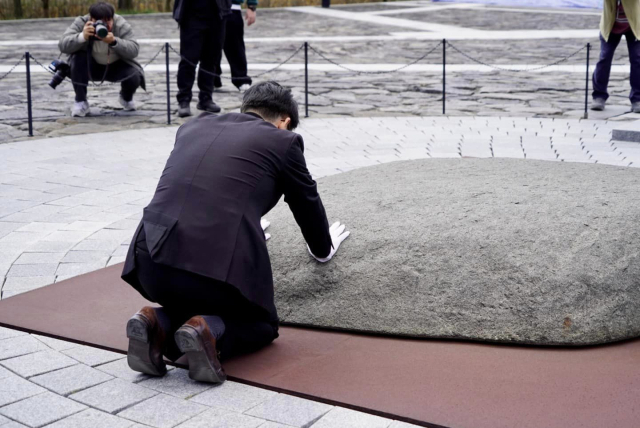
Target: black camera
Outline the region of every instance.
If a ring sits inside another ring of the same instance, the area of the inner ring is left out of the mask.
[[[95,33],[100,39],[105,38],[108,34],[108,29],[104,22],[102,20],[98,20],[93,23],[93,25],[95,29]]]
[[[65,62],[61,60],[54,60],[49,66],[49,68],[54,74],[49,84],[52,89],[56,89],[56,88],[64,79],[70,75],[70,66]]]

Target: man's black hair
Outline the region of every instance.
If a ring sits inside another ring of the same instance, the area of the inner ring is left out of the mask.
[[[90,6],[89,11],[89,15],[93,18],[97,20],[108,20],[114,18],[115,10],[114,6],[106,2],[100,1]]]
[[[295,129],[299,124],[298,105],[294,99],[290,90],[283,87],[274,81],[266,81],[253,86],[244,93],[241,109],[242,114],[249,111],[257,113],[264,119],[271,122],[276,121],[287,115],[291,120],[288,129],[291,130]]]

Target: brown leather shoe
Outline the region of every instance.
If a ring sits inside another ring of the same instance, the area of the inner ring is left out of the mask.
[[[200,316],[194,316],[175,332],[175,341],[181,351],[187,355],[189,366],[189,377],[194,380],[198,381],[214,383],[223,383],[227,377],[218,358],[216,346],[216,340],[209,328],[205,320]]]
[[[163,358],[163,350],[166,338],[166,334],[159,324],[154,307],[145,306],[128,321],[126,329],[129,344],[127,356],[128,363],[131,369],[140,372],[155,376],[161,376],[165,374],[167,370]]]

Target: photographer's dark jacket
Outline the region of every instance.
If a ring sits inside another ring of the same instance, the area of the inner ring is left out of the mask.
[[[231,113],[220,116],[204,113],[179,128],[174,146],[160,179],[153,199],[143,212],[143,218],[135,233],[125,262],[122,278],[147,298],[137,278],[135,252],[135,242],[143,227],[148,249],[154,262],[191,272],[233,285],[249,300],[266,309],[275,317],[273,282],[270,260],[260,219],[275,206],[283,194],[312,252],[319,257],[327,257],[331,249],[331,240],[326,214],[315,183],[308,171],[303,153],[303,141],[300,135],[279,129],[254,114]]]
[[[143,70],[141,66],[135,59],[138,55],[139,51],[139,44],[134,38],[132,27],[122,16],[115,14],[112,31],[117,43],[115,47],[109,47],[121,60],[137,68],[140,72],[142,77],[141,82],[141,87],[146,90]],[[79,36],[82,32],[87,21],[91,20],[90,15],[77,17],[64,33],[59,41],[58,46],[61,52],[66,54],[71,55],[80,50],[88,50],[90,43]],[[94,43],[103,43],[98,41],[94,41]]]
[[[173,17],[180,25],[186,20],[193,19],[207,21],[211,20],[211,13],[217,12],[221,19],[230,13],[231,9],[232,0],[175,0],[173,10]],[[215,8],[213,3],[215,3]]]

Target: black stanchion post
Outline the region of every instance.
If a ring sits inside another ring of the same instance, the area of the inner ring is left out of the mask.
[[[589,70],[590,66],[589,61],[590,63],[590,43],[588,43],[587,46],[586,68],[585,89],[585,109],[584,118],[588,120],[588,102],[589,82],[589,78],[590,72]]]
[[[308,42],[304,42],[305,58],[305,117],[309,117],[309,113],[308,108],[309,104],[308,99]]]
[[[443,115],[446,114],[446,39],[443,39],[442,44],[443,42],[443,67],[442,88],[442,109]]]
[[[166,70],[166,75],[167,109],[167,124],[171,124],[170,101],[170,85],[169,62],[169,44],[167,41],[165,44]]]
[[[29,52],[25,52],[26,68],[27,97],[28,111],[28,124],[29,136],[31,137],[33,136],[32,103],[31,92],[30,69],[30,56]]]

